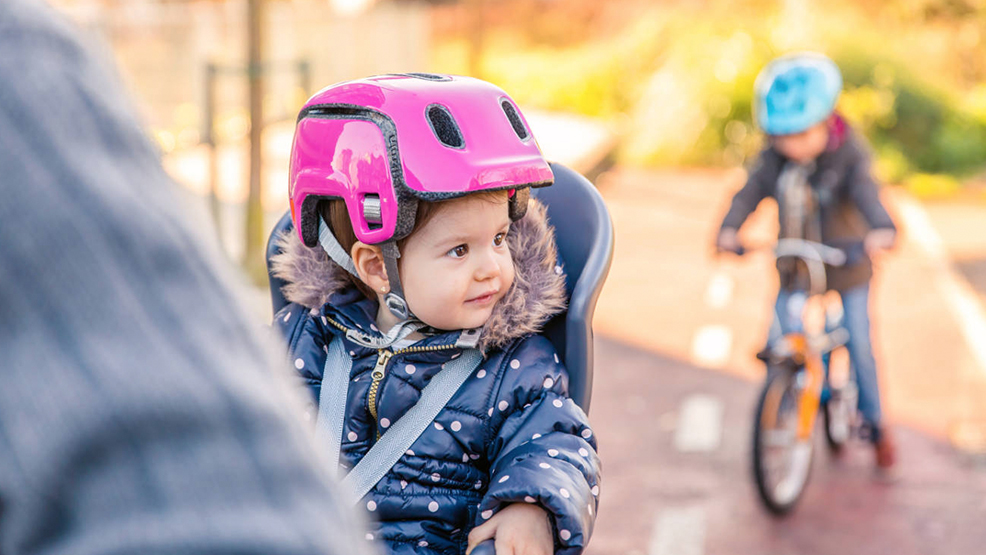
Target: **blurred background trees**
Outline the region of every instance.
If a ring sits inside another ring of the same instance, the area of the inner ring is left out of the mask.
[[[929,197],[982,187],[986,165],[986,0],[534,0],[53,0],[114,54],[171,171],[193,191],[222,199],[230,221],[221,223],[225,236],[239,236],[243,227],[234,215],[252,195],[269,221],[285,209],[285,170],[295,114],[312,91],[337,81],[386,72],[433,71],[476,75],[499,84],[527,108],[578,114],[595,119],[618,137],[611,158],[623,165],[666,166],[737,166],[747,163],[763,142],[751,121],[751,90],[756,74],[770,58],[792,50],[811,49],[829,53],[842,68],[846,83],[839,110],[873,143],[880,178]],[[263,144],[249,148],[251,125],[247,64],[249,2],[263,7],[261,64],[265,69],[261,96]],[[250,188],[250,159],[263,158],[258,187]],[[229,250],[242,260],[244,248],[236,240]],[[221,69],[207,88],[209,65]],[[211,94],[215,110],[205,112]]]

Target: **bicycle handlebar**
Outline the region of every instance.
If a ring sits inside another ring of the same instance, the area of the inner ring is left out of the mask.
[[[822,292],[826,289],[825,272],[825,265],[838,267],[855,264],[863,257],[865,252],[861,241],[854,241],[843,248],[835,247],[812,241],[794,238],[779,239],[774,245],[757,246],[750,248],[738,245],[736,249],[719,249],[720,252],[731,252],[741,257],[747,253],[771,248],[776,258],[792,257],[804,261],[808,271],[812,290],[818,292]]]

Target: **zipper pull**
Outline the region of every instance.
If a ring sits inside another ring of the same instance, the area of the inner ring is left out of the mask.
[[[375,366],[371,374],[372,378],[375,380],[383,379],[386,366],[393,354],[391,351],[385,350],[380,350],[378,353],[378,358]]]

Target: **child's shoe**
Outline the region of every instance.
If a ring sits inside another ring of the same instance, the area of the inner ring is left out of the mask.
[[[885,427],[880,430],[878,440],[874,443],[876,458],[876,467],[878,478],[884,481],[894,481],[898,478],[897,465],[897,452],[896,443],[888,429]]]

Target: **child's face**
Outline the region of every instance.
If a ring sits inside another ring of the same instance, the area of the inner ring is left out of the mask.
[[[826,149],[829,137],[827,123],[822,122],[802,132],[788,135],[777,135],[772,137],[773,144],[778,151],[789,159],[801,164],[807,163],[816,159]]]
[[[403,247],[400,260],[401,281],[410,310],[422,321],[430,326],[445,330],[479,328],[488,320],[496,303],[502,298],[513,283],[514,269],[506,238],[510,225],[507,197],[504,192],[502,201],[474,195],[441,203],[428,221],[411,235]]]

